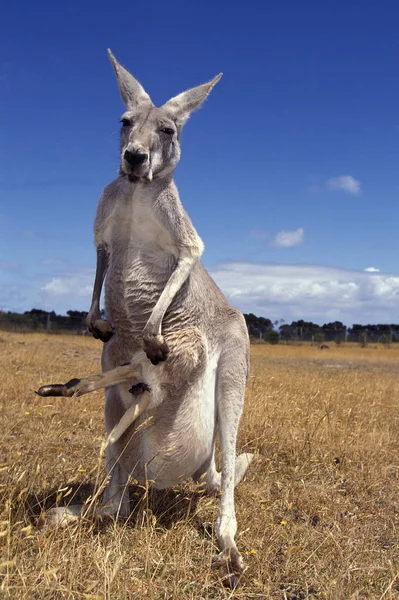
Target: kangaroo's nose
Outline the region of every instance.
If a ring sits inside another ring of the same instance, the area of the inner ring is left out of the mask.
[[[125,150],[124,155],[124,159],[132,166],[137,166],[141,165],[146,162],[148,158],[148,154],[144,153],[136,152],[132,152],[128,150]]]

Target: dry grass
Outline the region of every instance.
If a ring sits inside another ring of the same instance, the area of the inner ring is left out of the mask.
[[[55,504],[88,497],[104,473],[99,451],[103,436],[103,393],[95,393],[82,399],[41,399],[31,391],[43,382],[61,380],[98,371],[101,346],[92,339],[32,334],[21,335],[1,333],[0,349],[2,430],[0,452],[0,598],[37,599],[194,599],[261,598],[298,600],[302,598],[347,600],[352,599],[392,600],[399,597],[399,502],[399,349],[335,347],[323,352],[313,347],[259,346],[252,347],[252,375],[248,389],[246,407],[240,431],[238,450],[255,451],[261,455],[235,493],[239,531],[237,541],[248,566],[240,587],[232,592],[225,589],[210,565],[216,549],[211,526],[216,517],[217,500],[203,496],[193,486],[156,494],[133,486],[134,509],[129,522],[92,523],[91,519],[60,531],[37,527],[36,519],[42,509]]]

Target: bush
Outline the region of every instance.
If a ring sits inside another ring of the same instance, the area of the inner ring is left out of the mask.
[[[273,330],[268,330],[270,331],[267,331],[264,337],[265,341],[269,343],[270,344],[274,345],[278,344],[280,340],[280,336],[279,333]]]
[[[384,333],[386,334],[382,334],[379,339],[379,342],[384,344],[386,347],[390,347],[391,341],[392,341],[391,336],[391,335]]]

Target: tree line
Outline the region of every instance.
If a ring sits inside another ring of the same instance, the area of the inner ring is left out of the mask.
[[[282,319],[275,321],[249,313],[244,315],[250,336],[253,338],[263,339],[272,343],[277,343],[281,340],[286,341],[292,340],[321,342],[325,341],[339,343],[347,341],[364,343],[367,342],[380,342],[384,343],[399,342],[399,324],[353,324],[350,328],[339,321],[329,322],[321,325],[308,321],[301,320],[293,321],[289,324]]]
[[[73,331],[79,334],[84,332],[86,328],[85,320],[88,313],[86,311],[68,310],[66,315],[59,315],[52,311],[51,312],[34,308],[34,309],[20,313],[10,311],[6,312],[0,311],[0,328],[4,330],[25,331],[36,330],[61,331]]]
[[[399,342],[399,324],[354,324],[349,328],[339,321],[329,322],[321,325],[308,321],[301,320],[293,321],[289,324],[282,319],[273,321],[268,318],[249,313],[244,314],[250,337],[274,343],[281,341],[295,341],[334,342],[339,343],[347,341],[360,342],[380,342],[384,343]],[[52,311],[33,308],[32,310],[21,313],[0,311],[0,329],[19,331],[42,330],[55,331],[69,331],[82,334],[86,329],[85,321],[88,313],[86,311],[68,310],[66,315],[59,315]]]

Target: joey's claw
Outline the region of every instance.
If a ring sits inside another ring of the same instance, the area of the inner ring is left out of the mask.
[[[156,365],[160,362],[165,361],[169,352],[169,349],[162,335],[143,335],[143,348],[148,358],[152,364]]]
[[[110,324],[106,320],[98,319],[90,324],[89,329],[95,339],[99,339],[105,343],[109,341],[113,335],[114,331]]]

